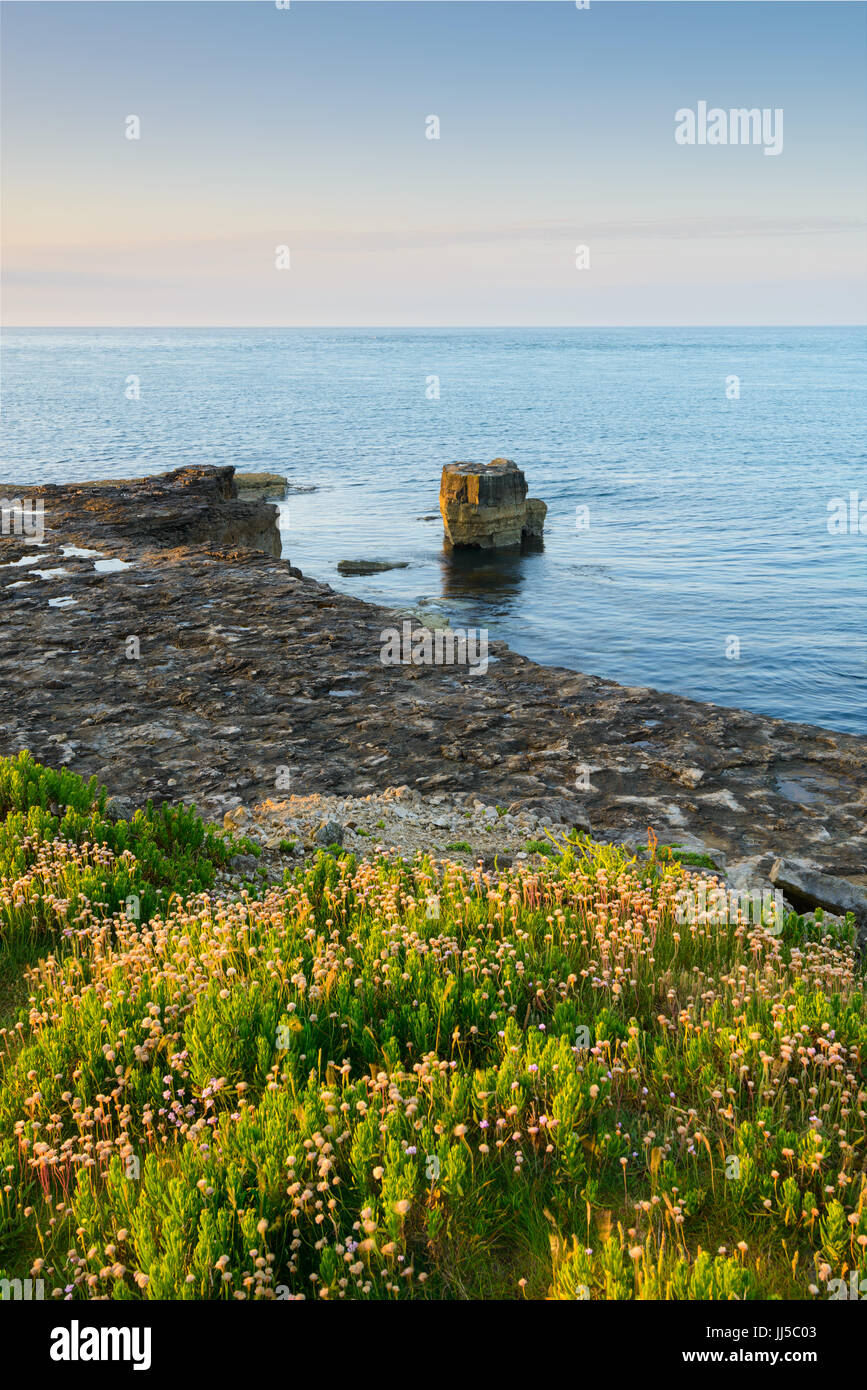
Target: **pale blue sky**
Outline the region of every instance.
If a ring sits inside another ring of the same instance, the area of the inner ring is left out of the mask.
[[[79,3],[3,4],[4,316],[6,324],[327,325],[842,323],[865,321],[867,6],[861,3],[599,2],[580,12],[572,2],[294,3],[284,12],[270,0],[241,3]],[[674,142],[675,111],[703,100],[721,107],[783,108],[785,146],[777,158],[754,147],[683,147]],[[141,140],[126,140],[123,122],[130,113],[141,117]],[[273,250],[281,243],[291,248],[291,270],[276,270]],[[590,269],[575,268],[577,244],[590,246]],[[425,139],[425,117],[440,118],[440,140]]]

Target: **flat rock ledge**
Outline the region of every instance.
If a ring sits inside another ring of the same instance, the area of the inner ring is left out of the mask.
[[[737,882],[765,881],[775,860],[818,874],[867,890],[867,739],[805,724],[795,724],[534,663],[496,642],[484,676],[464,666],[382,665],[381,633],[407,616],[331,590],[281,560],[276,508],[261,500],[239,501],[231,468],[195,468],[137,481],[28,489],[45,502],[45,537],[40,547],[14,536],[0,537],[0,662],[0,753],[29,748],[38,760],[101,779],[120,800],[194,800],[206,816],[219,820],[232,809],[295,796],[362,798],[404,784],[428,801],[439,792],[465,808],[522,805],[540,819],[589,827],[594,838],[643,845],[650,826],[661,842],[708,854]],[[6,484],[0,495],[21,494]]]

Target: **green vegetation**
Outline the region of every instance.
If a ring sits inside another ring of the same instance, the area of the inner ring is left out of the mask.
[[[132,894],[139,898],[138,911],[145,920],[154,912],[158,902],[176,892],[200,892],[214,885],[216,871],[226,866],[233,855],[242,852],[259,856],[260,847],[247,839],[236,840],[214,827],[205,827],[194,807],[163,805],[156,810],[150,801],[128,821],[112,821],[105,813],[108,792],[93,779],[88,783],[66,770],[57,772],[35,763],[25,751],[13,759],[0,759],[0,865],[5,874],[19,874],[31,861],[31,848],[58,840],[88,849],[81,883],[75,882],[75,871],[70,865],[70,878],[75,898],[92,893],[92,901],[111,912],[119,909]],[[10,916],[5,939],[17,931],[33,934],[41,919],[38,911],[27,910],[18,915],[17,929]],[[104,851],[112,863],[110,872],[99,861]]]
[[[0,765],[0,958],[24,980],[4,998],[0,1047],[0,1276],[45,1278],[47,1295],[73,1299],[398,1298],[824,1298],[827,1279],[867,1274],[867,1185],[865,1181],[867,1008],[850,925],[829,927],[790,914],[779,934],[749,922],[676,924],[674,896],[699,878],[652,847],[648,859],[576,838],[554,859],[492,875],[448,862],[322,854],[285,874],[282,887],[220,896],[213,876],[239,848],[186,808],[141,810],[127,826],[106,821],[104,791],[21,758]]]
[[[540,854],[546,857],[555,858],[561,853],[556,844],[553,840],[543,840],[535,839],[527,842],[525,848],[527,853],[535,853]]]
[[[463,841],[459,841],[446,845],[446,850],[452,852],[458,852],[468,854],[472,854],[472,846],[467,842]]]

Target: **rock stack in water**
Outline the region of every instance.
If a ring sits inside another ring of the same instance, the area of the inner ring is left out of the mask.
[[[543,501],[527,497],[527,484],[523,473],[512,460],[497,458],[488,465],[464,462],[451,463],[443,468],[440,492],[440,507],[447,539],[454,547],[503,548],[519,545],[525,537],[541,537],[547,508]]]

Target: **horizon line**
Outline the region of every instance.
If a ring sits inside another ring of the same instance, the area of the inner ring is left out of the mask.
[[[523,330],[572,331],[607,329],[615,330],[712,329],[822,329],[867,328],[866,321],[835,323],[737,323],[581,324],[427,324],[413,325],[396,323],[366,324],[85,324],[13,324],[0,326],[0,339],[5,331],[102,331],[106,330],[159,331],[174,329],[185,331],[351,331],[366,330],[389,331],[512,331]]]

